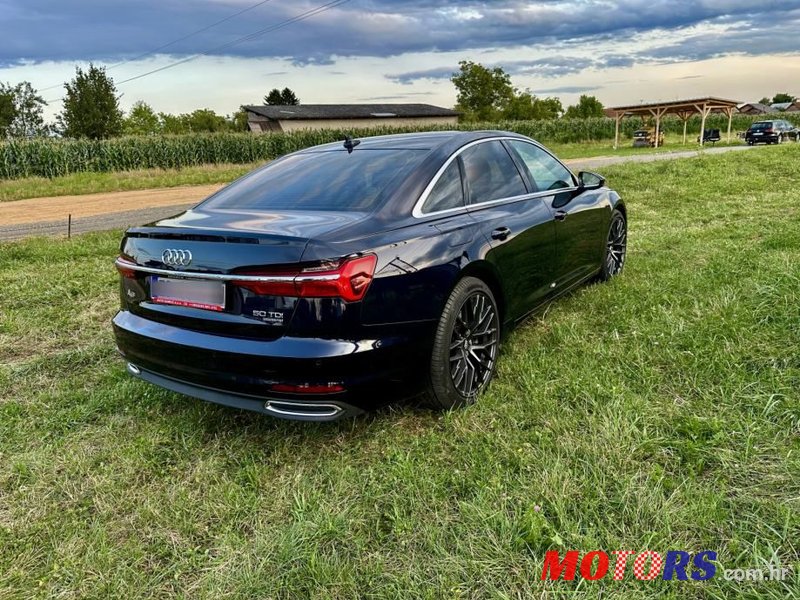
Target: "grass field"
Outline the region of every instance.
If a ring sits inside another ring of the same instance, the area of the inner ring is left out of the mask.
[[[402,406],[354,420],[326,425],[283,422],[190,400],[129,379],[116,355],[108,324],[118,301],[113,263],[120,232],[86,235],[70,241],[36,240],[0,245],[0,598],[54,597],[327,598],[800,598],[798,567],[785,583],[723,581],[722,568],[761,568],[772,560],[789,567],[800,560],[800,189],[796,184],[800,146],[757,152],[609,168],[603,172],[628,201],[631,251],[624,275],[609,284],[583,288],[516,330],[502,351],[497,379],[474,407],[444,415]],[[717,551],[720,571],[709,582],[639,582],[629,572],[624,582],[539,582],[545,549]]]
[[[30,198],[110,192],[230,182],[263,163],[259,162],[239,165],[223,164],[195,166],[178,169],[149,169],[111,173],[86,172],[51,178],[31,177],[22,179],[0,180],[0,202]],[[584,158],[609,155],[630,155],[634,154],[674,152],[698,149],[695,143],[682,144],[679,135],[665,135],[665,146],[657,149],[645,148],[633,148],[628,140],[617,150],[613,150],[613,140],[548,145],[561,159]],[[739,145],[740,141],[734,141],[732,145]]]

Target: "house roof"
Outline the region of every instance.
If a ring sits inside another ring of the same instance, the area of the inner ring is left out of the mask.
[[[698,107],[704,105],[713,111],[725,109],[735,109],[739,103],[738,101],[709,96],[700,98],[660,102],[646,103],[635,105],[620,106],[611,108],[616,114],[623,113],[628,115],[643,114],[647,114],[653,111],[665,110],[669,113],[673,113],[689,111],[699,111]]]
[[[743,105],[738,109],[741,111],[749,107],[755,109],[760,112],[765,113],[772,112],[773,109],[768,105],[760,103],[748,103]]]
[[[319,120],[342,119],[402,118],[435,117],[451,117],[460,115],[457,111],[426,104],[306,104],[304,105],[254,105],[244,106],[245,110],[272,120]]]
[[[777,111],[784,111],[788,108],[794,103],[792,102],[784,102],[782,103],[774,103],[771,105],[771,109]]]

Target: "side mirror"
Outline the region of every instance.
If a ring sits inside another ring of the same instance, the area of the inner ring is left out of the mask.
[[[606,182],[604,177],[595,173],[586,171],[582,171],[578,173],[579,184],[579,188],[581,191],[598,189],[604,186]]]

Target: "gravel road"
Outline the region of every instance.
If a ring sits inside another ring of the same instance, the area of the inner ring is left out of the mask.
[[[192,206],[215,190],[220,186],[187,187],[52,198],[41,198],[0,203],[0,242],[14,240],[32,236],[66,236],[68,229],[67,214],[73,214],[71,231],[73,235],[93,231],[119,229],[144,224],[174,215]],[[632,162],[649,162],[694,157],[700,154],[718,154],[727,152],[753,150],[751,146],[731,146],[679,152],[573,159],[565,161],[573,171],[598,169],[610,165]],[[121,206],[140,206],[123,212],[116,210]],[[53,218],[58,214],[64,214],[63,218]]]

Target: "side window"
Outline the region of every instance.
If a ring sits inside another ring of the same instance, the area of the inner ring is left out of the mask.
[[[509,141],[510,145],[518,154],[527,167],[538,191],[545,191],[573,187],[575,184],[571,173],[552,156],[534,144],[521,141]]]
[[[422,213],[428,213],[461,207],[465,206],[463,189],[460,168],[457,160],[453,160],[441,175],[431,191],[422,208]]]
[[[498,141],[491,141],[478,144],[467,149],[461,155],[465,169],[465,174],[470,190],[470,204],[476,204],[506,198],[524,195],[528,192],[523,180],[512,159],[503,145]]]

